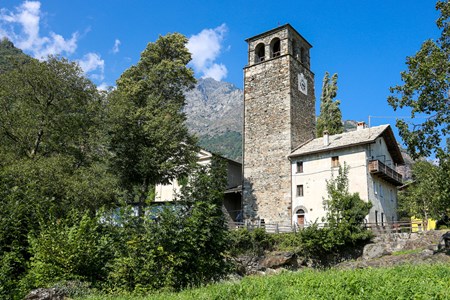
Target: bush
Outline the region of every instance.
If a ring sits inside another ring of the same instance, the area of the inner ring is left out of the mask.
[[[29,236],[31,259],[30,268],[28,273],[23,280],[22,284],[29,289],[41,287],[49,287],[58,282],[70,280],[78,280],[94,283],[100,283],[106,279],[108,271],[105,266],[112,257],[113,251],[112,239],[105,225],[100,222],[98,217],[91,217],[87,214],[81,215],[74,210],[67,219],[61,219],[48,224],[42,223],[39,234]]]
[[[122,247],[118,248],[117,256],[111,263],[108,281],[112,290],[140,293],[162,288],[178,290],[190,286],[196,286],[218,280],[224,276],[228,270],[224,255],[227,245],[227,230],[222,210],[223,192],[226,179],[223,166],[219,163],[213,161],[211,168],[201,168],[195,172],[182,192],[181,201],[166,206],[156,220],[142,219],[135,227],[121,230]]]
[[[0,257],[0,299],[13,299],[13,295],[18,295],[19,300],[23,295],[20,294],[19,288],[17,284],[20,278],[23,271],[23,267],[25,264],[25,260],[21,254],[16,248],[11,251],[7,252],[3,252]]]
[[[274,240],[272,236],[266,233],[265,229],[261,228],[257,228],[251,231],[245,228],[241,228],[229,232],[229,249],[230,255],[235,256],[243,254],[254,255],[258,256],[264,254],[264,252],[272,249],[274,245]]]

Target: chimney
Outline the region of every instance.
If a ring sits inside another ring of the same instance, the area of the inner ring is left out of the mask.
[[[363,129],[367,128],[367,126],[365,122],[358,122],[357,125],[357,131],[363,130]]]
[[[324,130],[323,133],[323,140],[324,146],[329,146],[329,134],[327,130]]]

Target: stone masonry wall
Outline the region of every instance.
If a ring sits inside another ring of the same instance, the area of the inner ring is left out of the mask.
[[[314,124],[314,79],[312,73],[290,54],[291,46],[292,32],[288,26],[279,30],[271,31],[266,35],[257,36],[254,40],[249,41],[249,65],[244,70],[244,149],[243,166],[244,170],[243,203],[244,215],[247,220],[262,219],[267,223],[291,224],[291,166],[287,157],[293,148],[312,137]],[[298,73],[303,72],[308,81],[308,97],[298,91]],[[270,43],[275,38],[279,38],[281,46],[281,56],[270,59]],[[266,47],[264,61],[259,63],[255,62],[254,48],[260,43],[264,43]],[[296,35],[298,45],[303,41]],[[308,51],[310,46],[305,46]]]

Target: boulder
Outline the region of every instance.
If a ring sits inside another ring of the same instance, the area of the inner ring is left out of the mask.
[[[378,243],[380,244],[369,244],[364,247],[362,257],[363,260],[368,260],[378,258],[384,255],[388,255],[392,253],[391,252],[386,244],[382,243]]]
[[[275,252],[277,253],[272,253],[268,256],[267,256],[261,261],[260,266],[266,269],[276,269],[282,267],[297,267],[297,259],[295,253],[291,252]]]
[[[44,289],[46,288],[40,288],[32,291],[23,299],[26,300],[62,300],[67,299],[65,293],[60,289],[54,288],[50,288]]]

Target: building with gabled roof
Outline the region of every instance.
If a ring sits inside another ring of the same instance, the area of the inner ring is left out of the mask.
[[[365,221],[381,225],[392,222],[397,221],[397,187],[402,185],[402,175],[396,172],[396,166],[404,163],[400,150],[396,142],[390,125],[383,125],[370,128],[365,127],[364,123],[359,123],[356,131],[333,135],[324,134],[321,138],[312,139],[295,149],[289,156],[291,162],[293,211],[292,222],[301,226],[316,221],[321,222],[326,214],[323,201],[328,198],[326,185],[327,181],[338,175],[339,167],[345,164],[348,168],[349,192],[359,194],[364,201],[370,201],[373,206]]]

